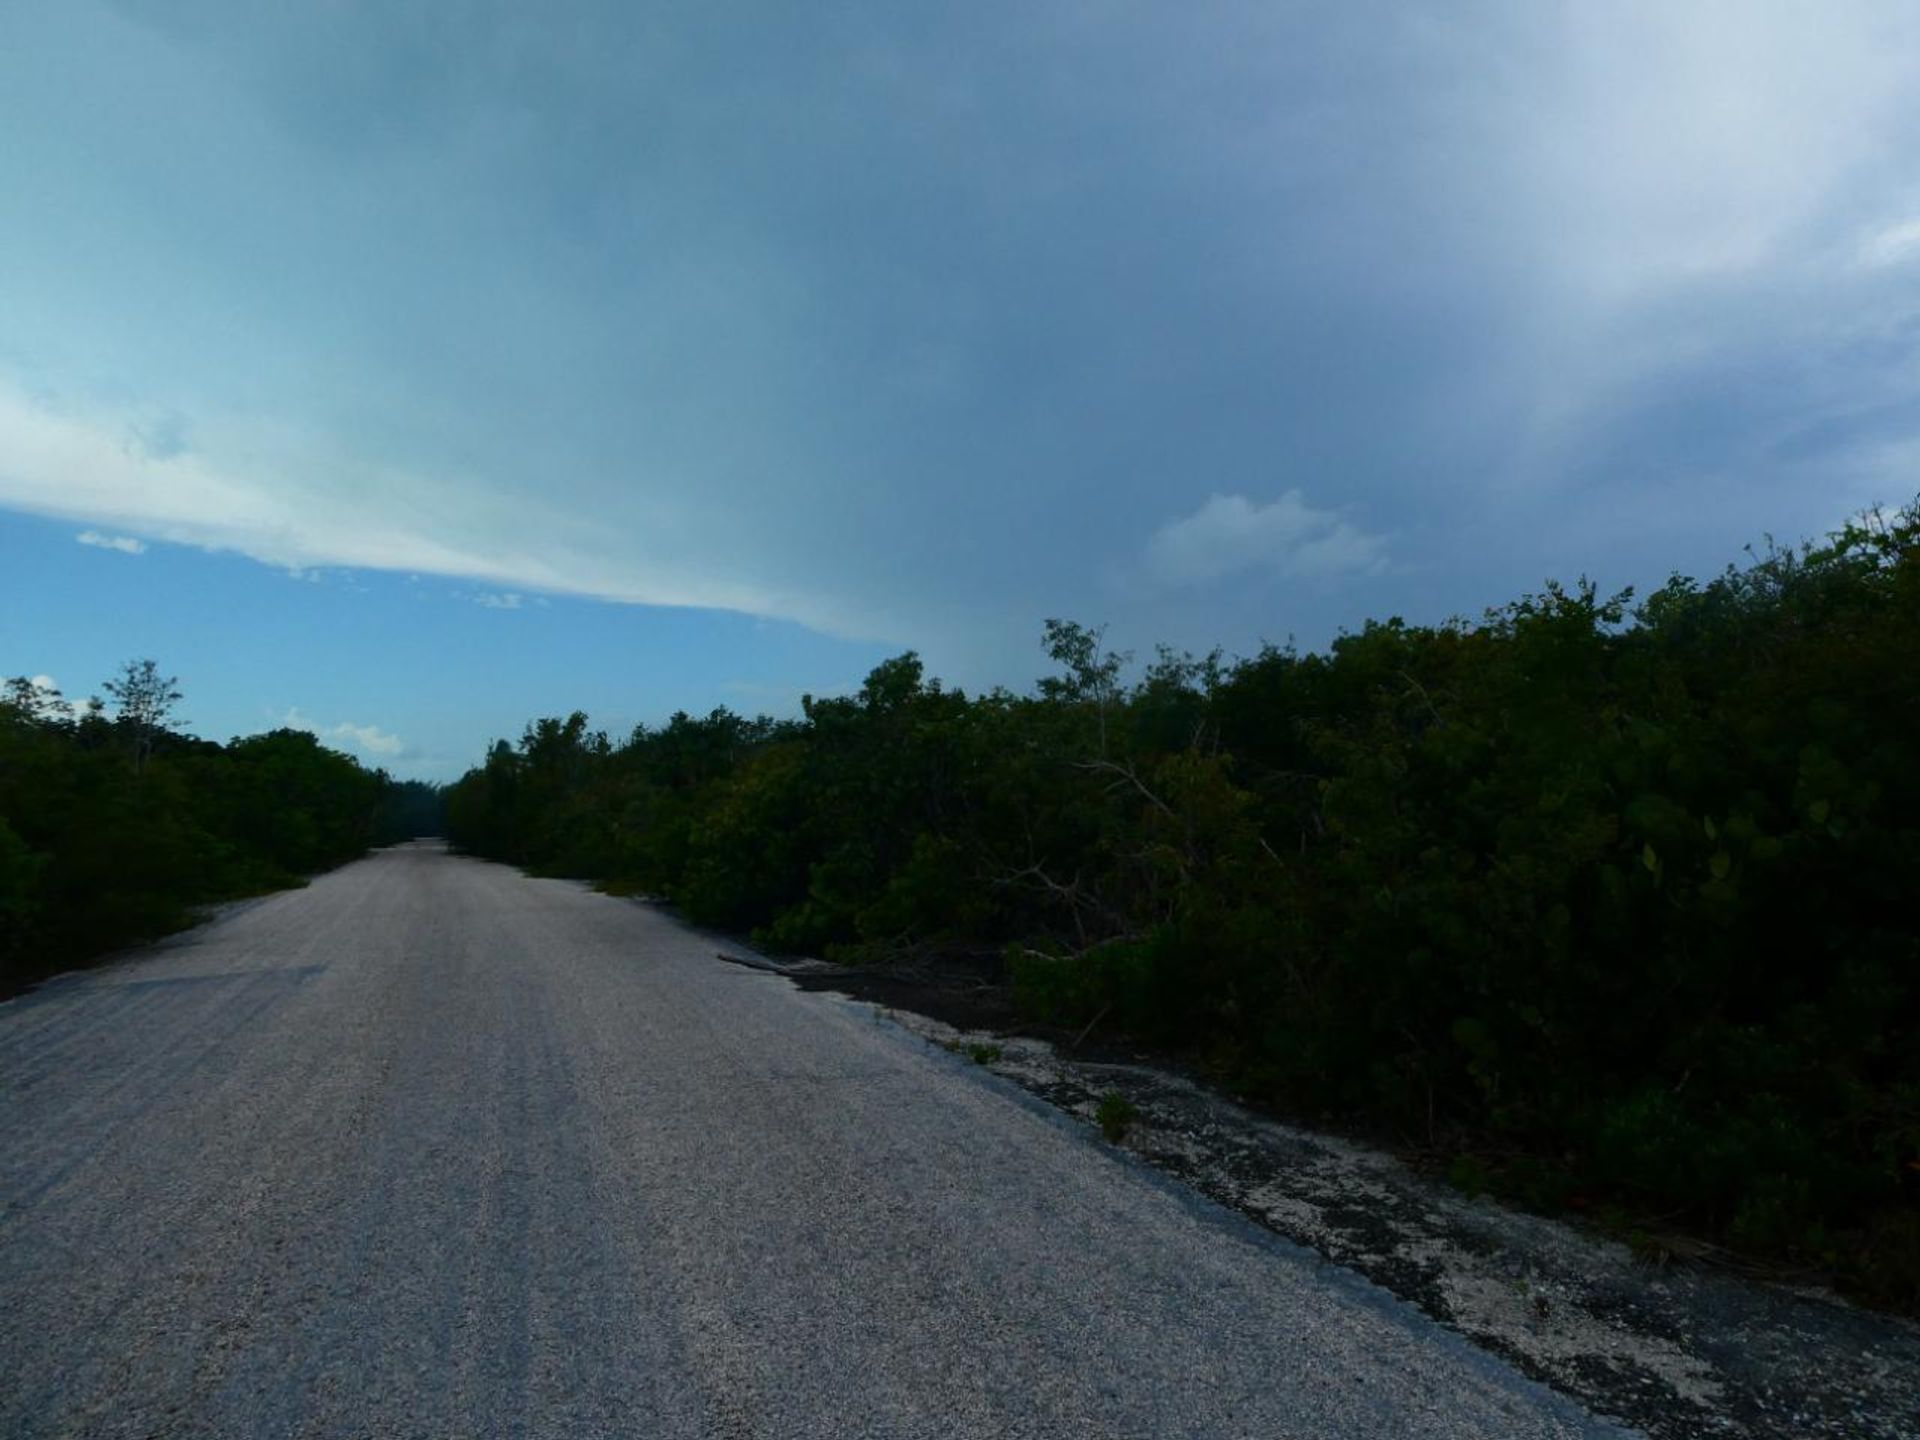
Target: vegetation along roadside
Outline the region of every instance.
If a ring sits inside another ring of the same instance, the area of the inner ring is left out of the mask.
[[[913,653],[882,663],[855,695],[807,700],[799,720],[681,714],[615,743],[578,715],[537,720],[448,790],[448,834],[471,853],[668,897],[698,922],[752,932],[766,945],[870,963],[946,950],[997,953],[1022,1013],[1064,1028],[1092,1025],[1190,1056],[1221,1081],[1270,1105],[1408,1135],[1454,1154],[1462,1179],[1543,1208],[1621,1209],[1753,1254],[1818,1265],[1856,1294],[1896,1309],[1920,1306],[1920,937],[1911,895],[1920,844],[1920,506],[1862,517],[1816,545],[1767,549],[1705,583],[1678,576],[1645,599],[1553,584],[1469,623],[1372,622],[1316,654],[1272,647],[1240,660],[1162,651],[1136,671],[1086,626],[1049,621],[1044,642],[1057,670],[1028,693],[967,694],[928,680]]]
[[[371,845],[438,830],[438,790],[421,782],[397,782],[322,744],[306,730],[283,729],[219,744],[176,732],[179,684],[150,659],[129,663],[103,687],[113,706],[97,699],[75,708],[56,691],[23,676],[8,680],[0,694],[0,998],[45,976],[128,945],[185,927],[206,905],[301,884],[302,877],[359,856]]]

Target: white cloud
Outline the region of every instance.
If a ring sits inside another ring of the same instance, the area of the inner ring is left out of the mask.
[[[1243,496],[1214,494],[1193,514],[1165,525],[1149,540],[1147,558],[1150,572],[1165,584],[1199,585],[1245,571],[1264,570],[1295,578],[1378,572],[1386,563],[1384,538],[1361,531],[1334,512],[1312,507],[1296,488],[1267,504],[1255,504]]]
[[[681,65],[728,47],[583,23],[507,76],[492,69],[528,38],[476,23],[446,37],[444,66],[391,92],[361,60],[411,38],[404,25],[187,27],[163,43],[106,5],[56,6],[0,106],[22,138],[0,165],[19,184],[55,185],[0,279],[15,389],[0,376],[0,506],[291,566],[380,567],[505,593],[719,607],[919,645],[948,674],[958,648],[982,681],[1023,674],[1032,616],[1091,608],[1137,645],[1168,621],[1162,595],[1100,595],[1115,568],[1136,575],[1144,536],[1285,454],[1340,468],[1373,515],[1422,538],[1420,595],[1385,586],[1366,605],[1475,609],[1504,560],[1535,574],[1594,542],[1559,495],[1665,484],[1670,511],[1635,513],[1634,564],[1657,575],[1672,558],[1672,514],[1706,505],[1665,474],[1716,462],[1752,475],[1692,523],[1730,536],[1793,523],[1785,495],[1831,489],[1831,468],[1767,469],[1782,432],[1839,433],[1902,404],[1911,331],[1920,11],[1910,0],[1618,0],[1587,6],[1472,0],[1460,6],[1267,7],[1033,7],[1014,45],[976,45],[967,27],[862,26],[853,70],[840,42],[785,50],[747,105],[704,108],[717,77]],[[1240,520],[1280,531],[1278,554],[1193,526],[1156,544],[1157,573],[1347,572],[1378,560],[1378,541],[1337,524],[1294,536],[1258,491]],[[185,228],[126,201],[162,165],[184,214],[233,213],[246,224]],[[1243,645],[1272,617],[1196,595],[1189,623]],[[1361,596],[1329,592],[1288,609],[1307,637],[1355,620]],[[890,216],[881,265],[832,218]],[[110,96],[163,96],[128,128]],[[662,217],[633,264],[631,217]],[[799,199],[791,175],[837,156]],[[1697,395],[1711,381],[1730,394],[1714,415]],[[1486,524],[1513,538],[1504,557],[1483,545]],[[901,207],[936,179],[942,205]],[[691,98],[700,124],[663,127]]]
[[[1912,25],[1886,0],[1842,0],[1817,10],[1776,0],[1704,0],[1684,6],[1657,0],[1629,0],[1610,6],[1523,9],[1507,59],[1510,85],[1494,89],[1488,119],[1510,127],[1502,166],[1515,223],[1532,222],[1551,243],[1528,247],[1559,301],[1611,308],[1671,289],[1754,273],[1800,249],[1825,212],[1848,203],[1848,187],[1872,184],[1911,112]]]
[[[389,757],[399,755],[405,748],[402,739],[373,725],[358,725],[342,722],[324,733],[327,737],[344,740],[366,753]]]
[[[518,592],[484,592],[473,596],[475,603],[484,607],[505,610],[516,610],[522,608],[523,598]]]
[[[472,478],[400,469],[358,457],[317,436],[260,421],[196,421],[196,448],[160,457],[123,443],[128,418],[113,411],[48,401],[0,374],[0,506],[107,527],[134,529],[168,542],[242,554],[303,579],[322,567],[362,568],[471,579],[629,603],[716,608],[790,619],[842,635],[859,629],[848,614],[819,597],[731,579],[668,545],[668,539],[587,523],[565,512],[565,503],[498,493]],[[80,541],[137,554],[145,542],[88,529]]]
[[[154,459],[170,459],[185,453],[188,448],[188,427],[185,418],[177,414],[164,414],[148,419],[129,422],[125,443],[130,450]]]
[[[340,741],[369,755],[392,757],[400,755],[406,748],[403,739],[374,725],[360,725],[345,721],[327,728],[320,726],[295,707],[285,711],[278,723],[285,728],[305,731],[323,740]]]
[[[1863,241],[1858,251],[1860,263],[1868,268],[1878,268],[1902,263],[1920,257],[1920,215],[1873,230]]]
[[[44,674],[37,674],[30,677],[30,682],[39,692],[58,692],[59,687],[52,676]]]
[[[148,546],[138,538],[103,534],[94,530],[87,530],[76,535],[75,539],[82,545],[137,555],[145,552]]]

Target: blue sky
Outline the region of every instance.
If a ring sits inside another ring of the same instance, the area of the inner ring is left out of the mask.
[[[342,568],[291,573],[236,555],[160,543],[133,554],[134,539],[81,530],[91,543],[77,543],[71,523],[0,514],[0,572],[6,575],[10,601],[0,624],[0,654],[58,662],[17,664],[6,672],[40,675],[76,702],[95,694],[129,657],[153,655],[182,680],[184,729],[222,740],[283,725],[312,729],[331,745],[401,775],[444,780],[464,771],[490,736],[517,737],[529,717],[584,708],[614,736],[682,709],[796,712],[801,694],[851,690],[888,649],[828,637],[795,623],[712,609],[644,606],[503,590],[437,577]]]
[[[909,645],[962,684],[1027,683],[1046,615],[1108,622],[1122,645],[1317,643],[1371,615],[1472,613],[1553,575],[1642,584],[1718,566],[1763,533],[1797,538],[1920,489],[1920,12],[1904,0],[1396,4],[591,5],[19,2],[0,13],[0,667],[89,693],[119,660],[149,653],[183,678],[196,730],[222,737],[294,718],[394,771],[445,778],[530,715],[583,707],[610,728],[718,703],[783,711]]]

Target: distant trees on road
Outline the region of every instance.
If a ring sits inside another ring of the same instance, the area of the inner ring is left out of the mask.
[[[396,783],[299,730],[281,729],[222,745],[177,733],[170,727],[182,692],[152,659],[130,662],[102,687],[115,703],[112,714],[98,699],[76,709],[58,693],[21,676],[0,687],[0,994],[87,957],[187,924],[195,906],[299,883],[299,877],[361,854],[371,843],[439,830],[436,787]]]

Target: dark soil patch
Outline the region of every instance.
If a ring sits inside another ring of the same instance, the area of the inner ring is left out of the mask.
[[[785,972],[794,983],[809,991],[830,991],[892,1009],[910,1010],[964,1030],[1003,1033],[1018,1027],[1019,1021],[1009,993],[1002,987],[951,977],[936,979],[881,970],[843,968],[838,971]]]

